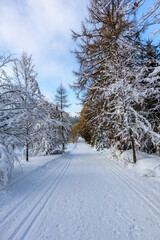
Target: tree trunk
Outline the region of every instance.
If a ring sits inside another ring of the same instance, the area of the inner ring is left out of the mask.
[[[63,152],[65,148],[65,144],[63,143],[62,143],[62,148]]]
[[[136,155],[135,144],[134,139],[132,134],[132,130],[130,129],[129,131],[132,145],[133,158],[133,162],[136,163]]]
[[[65,141],[64,140],[64,127],[62,125],[62,141]],[[65,143],[63,142],[62,143],[62,151],[64,151],[65,147]]]
[[[26,161],[29,161],[29,143],[27,141],[26,146]]]

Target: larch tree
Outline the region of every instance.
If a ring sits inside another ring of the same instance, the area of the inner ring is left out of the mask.
[[[82,28],[81,33],[77,33],[73,32],[73,38],[77,44],[77,48],[74,52],[79,63],[79,69],[75,73],[77,80],[73,87],[79,94],[83,93],[83,104],[87,106],[87,120],[93,127],[91,139],[92,145],[102,146],[108,143],[110,139],[121,139],[124,141],[130,138],[133,150],[133,159],[136,163],[135,148],[135,143],[147,131],[152,132],[152,136],[154,135],[152,127],[144,113],[140,112],[139,94],[140,88],[140,74],[147,65],[147,61],[141,55],[142,49],[146,49],[141,37],[146,27],[158,21],[156,12],[159,7],[160,1],[156,1],[155,5],[144,15],[142,16],[140,20],[136,20],[136,13],[138,9],[145,1],[120,0],[114,1],[91,0],[89,9],[89,17],[82,24]],[[156,99],[159,92],[155,91]],[[141,103],[145,101],[143,96]]]

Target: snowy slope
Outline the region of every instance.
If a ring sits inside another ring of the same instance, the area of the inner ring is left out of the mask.
[[[7,240],[18,240],[22,239],[39,240],[45,239],[54,240],[131,240],[159,240],[160,232],[160,182],[139,176],[133,169],[128,169],[117,165],[115,161],[112,161],[103,154],[97,152],[92,149],[81,140],[76,146],[65,154],[60,157],[48,160],[47,164],[41,164],[41,166],[29,172],[18,180],[14,181],[7,191],[1,191],[0,196],[0,239]]]

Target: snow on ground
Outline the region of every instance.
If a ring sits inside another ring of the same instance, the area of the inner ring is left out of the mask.
[[[15,174],[12,183],[6,190],[1,190],[0,195],[0,239],[7,240],[23,240],[27,239],[34,240],[43,240],[47,239],[52,240],[149,240],[159,240],[160,232],[160,182],[152,178],[144,178],[133,168],[125,168],[109,158],[106,154],[97,152],[80,140],[77,145],[73,145],[64,155],[59,156],[41,157],[38,159],[31,159],[30,163],[24,163],[23,168],[23,172],[19,173],[19,178],[15,179]]]
[[[142,152],[137,152],[136,155],[137,159],[137,163],[135,164],[131,163],[133,162],[133,155],[132,150],[125,151],[122,153],[119,151],[112,148],[108,149],[105,149],[103,153],[106,157],[108,157],[112,160],[116,161],[119,165],[135,169],[139,175],[143,176],[144,177],[156,177],[156,180],[160,180],[160,157],[156,156],[158,155],[149,154]]]

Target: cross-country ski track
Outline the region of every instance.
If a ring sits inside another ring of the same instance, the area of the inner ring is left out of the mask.
[[[3,240],[66,240],[160,240],[160,182],[150,178],[145,178],[140,176],[132,169],[120,166],[114,161],[109,159],[105,155],[94,150],[80,139],[72,148],[62,155],[52,159],[28,174],[23,176],[18,180],[12,183],[7,190],[1,190],[0,197],[0,239]]]

